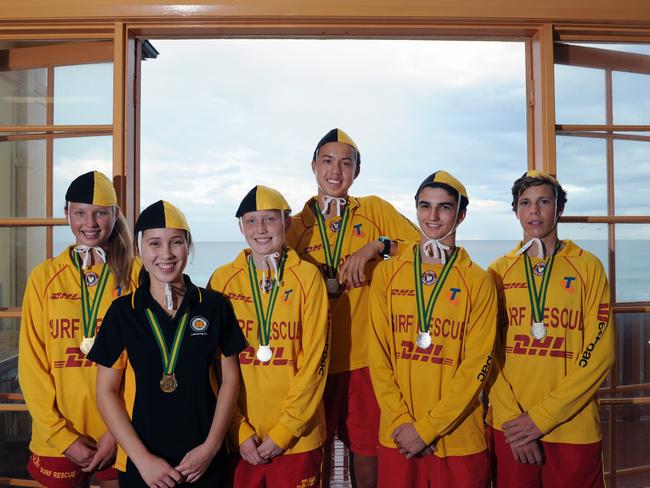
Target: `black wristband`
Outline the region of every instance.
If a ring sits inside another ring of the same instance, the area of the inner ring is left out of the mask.
[[[379,254],[383,257],[385,258],[390,257],[390,253],[392,244],[392,240],[389,237],[381,236],[378,239],[384,246],[382,250]]]

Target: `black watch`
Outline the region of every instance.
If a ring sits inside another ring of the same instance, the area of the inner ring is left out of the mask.
[[[384,236],[381,236],[377,239],[384,245],[383,249],[379,253],[382,257],[386,258],[390,257],[390,253],[392,244],[392,240],[388,237]]]

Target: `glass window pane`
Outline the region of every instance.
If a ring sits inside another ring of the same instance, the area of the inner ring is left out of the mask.
[[[621,72],[614,71],[612,77],[613,115],[615,124],[646,125],[650,124],[650,75],[644,74]]]
[[[647,256],[650,248],[650,224],[617,224],[616,229],[616,301],[621,302],[627,302],[646,301],[650,300],[650,261]]]
[[[650,405],[621,405],[616,407],[616,421],[617,457],[616,461],[617,469],[632,468],[647,465],[650,458],[650,444],[648,441],[648,430],[650,427]],[[626,393],[626,396],[642,396],[642,393],[632,394]],[[629,484],[626,486],[648,486],[637,484]],[[646,480],[650,479],[650,476],[646,476]],[[617,480],[617,487],[620,486]]]
[[[617,380],[619,385],[629,385],[646,383],[650,382],[650,314],[636,313],[616,313],[617,357]]]
[[[53,149],[53,213],[55,217],[64,217],[65,193],[72,180],[80,175],[93,170],[102,171],[107,177],[112,178],[112,136],[98,136],[96,137],[88,137],[55,139]]]
[[[605,83],[604,70],[555,64],[555,100],[556,124],[602,124],[606,123],[605,100]]]
[[[26,470],[26,466],[29,456],[29,442],[31,435],[31,417],[27,411],[19,412],[2,412],[0,426],[0,438],[4,439],[1,446],[6,448],[1,451],[0,460],[0,476],[29,480],[30,477]]]
[[[20,322],[20,318],[0,318],[0,392],[14,392],[18,390],[18,382],[12,383],[17,376],[17,365],[9,360],[18,354],[18,343]]]
[[[648,189],[650,189],[650,142],[644,141],[614,140],[615,199],[616,215],[650,215],[650,201],[648,197]]]
[[[113,82],[113,63],[90,64],[56,67],[54,75],[54,123],[66,125],[101,124],[111,124],[113,116],[113,102],[112,98]]]
[[[30,272],[34,267],[45,259],[45,228],[39,227],[22,227],[16,228],[2,227],[0,231],[0,248],[6,251],[0,254],[0,307],[14,307],[21,306],[26,283]]]
[[[46,217],[45,202],[46,178],[45,163],[46,142],[42,139],[32,141],[6,141],[0,142],[0,185],[0,218],[13,217]]]
[[[606,144],[605,139],[568,136],[557,136],[556,141],[557,167],[558,178],[567,193],[567,202],[564,215],[607,215],[607,178],[606,155]]]
[[[0,72],[0,125],[45,125],[46,118],[47,69],[30,69],[26,70],[4,71]]]
[[[75,243],[75,238],[70,229],[69,224],[64,226],[59,226],[53,227],[53,256],[57,256],[67,247]]]
[[[603,224],[571,223],[560,223],[558,227],[558,231],[560,239],[567,239],[572,241],[584,249],[590,252],[599,258],[607,273],[608,267],[608,263],[607,258],[608,254],[607,231],[607,226]]]

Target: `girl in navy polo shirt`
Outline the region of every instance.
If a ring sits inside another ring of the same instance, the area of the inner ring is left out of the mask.
[[[135,227],[143,263],[140,285],[136,292],[116,300],[107,312],[90,358],[99,364],[97,383],[97,403],[105,422],[127,456],[124,472],[119,474],[122,488],[134,486],[167,487],[188,483],[198,486],[222,486],[224,477],[223,439],[232,417],[239,388],[238,354],[246,345],[231,306],[223,295],[197,287],[183,273],[191,245],[189,227],[183,213],[168,202],[158,201],[142,212]],[[121,395],[124,382],[129,380],[131,368],[134,374],[135,386],[133,395]]]

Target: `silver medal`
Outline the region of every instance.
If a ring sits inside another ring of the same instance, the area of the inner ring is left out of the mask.
[[[272,356],[272,351],[269,345],[260,345],[257,351],[256,355],[258,360],[264,363],[268,362],[271,360]]]
[[[538,340],[540,340],[544,338],[547,334],[547,329],[543,322],[533,322],[532,326],[531,327],[531,333],[534,338]]]
[[[429,334],[430,333],[420,332],[417,337],[416,342],[417,346],[422,349],[426,349],[430,346],[432,342],[431,337]]]
[[[86,355],[90,352],[93,346],[95,341],[95,337],[84,337],[80,345],[80,350]]]

